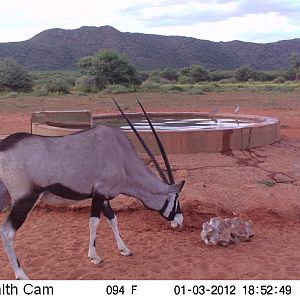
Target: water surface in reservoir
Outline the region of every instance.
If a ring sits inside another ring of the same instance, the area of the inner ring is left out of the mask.
[[[256,124],[255,120],[236,118],[175,118],[155,117],[151,117],[152,123],[156,130],[163,131],[170,131],[174,130],[178,131],[193,130],[197,129],[202,130],[226,129],[241,128]],[[118,126],[124,130],[131,130],[127,123],[125,119],[119,119],[115,119],[107,120],[103,120],[99,121],[100,124],[105,125],[114,126]],[[138,131],[150,131],[151,129],[146,119],[144,118],[130,118],[131,122]]]

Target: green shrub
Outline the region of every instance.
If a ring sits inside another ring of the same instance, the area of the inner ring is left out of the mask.
[[[149,74],[146,72],[138,72],[138,79],[140,82],[144,82],[145,81],[149,78]]]
[[[221,90],[220,86],[216,83],[211,83],[207,84],[201,85],[201,89],[205,92],[217,92]]]
[[[18,96],[18,92],[12,91],[10,93],[9,91],[6,95],[7,98],[16,98]]]
[[[180,75],[178,78],[178,83],[183,84],[192,84],[196,82],[189,76],[185,75],[184,75]]]
[[[81,92],[87,93],[91,92],[95,92],[97,90],[95,84],[93,77],[86,75],[84,75],[80,77],[76,80],[75,87],[75,89]]]
[[[109,50],[105,49],[96,53],[94,56],[89,56],[81,58],[78,62],[78,65],[81,69],[83,75],[87,75],[92,77],[95,84],[96,88],[102,89],[109,85],[116,84],[120,84],[125,86],[134,85],[139,85],[140,83],[137,72],[126,56],[120,54],[114,50]]]
[[[188,77],[192,78],[193,82],[197,82],[209,80],[209,72],[201,65],[194,64],[189,67],[187,67],[180,69],[180,75],[188,76]]]
[[[177,81],[177,80],[179,76],[178,72],[176,70],[169,68],[165,68],[165,69],[161,71],[159,75],[160,75],[160,77],[165,79],[169,81]]]
[[[162,86],[160,83],[151,81],[150,78],[149,79],[142,83],[141,87],[140,88],[141,92],[142,91],[148,92],[147,91],[151,92],[156,91],[160,91]]]
[[[53,93],[68,94],[70,90],[70,87],[67,82],[58,78],[54,77],[55,78],[50,78],[45,84],[45,88],[49,93]]]
[[[0,60],[0,91],[6,91],[4,90],[12,91],[16,91],[27,92],[31,90],[33,86],[33,80],[31,75],[19,64],[11,58],[5,58],[2,60]]]
[[[193,88],[189,88],[187,91],[188,94],[193,95],[202,95],[206,93],[199,87],[191,87]]]
[[[4,94],[0,97],[0,99],[4,99],[15,98],[18,96],[18,92],[10,91],[12,92],[8,92]]]
[[[39,86],[35,86],[32,93],[37,96],[40,97],[48,96],[49,95],[49,91],[47,90],[45,86],[37,85]]]
[[[125,86],[117,84],[112,84],[114,85],[109,85],[103,90],[102,91],[103,94],[120,94],[134,92],[136,91],[136,87],[134,86]]]
[[[239,82],[235,79],[237,78],[229,78],[225,79],[221,79],[220,81],[217,82],[220,84],[224,84],[235,83]]]
[[[213,81],[217,81],[230,79],[234,76],[233,71],[222,71],[214,70],[209,72],[209,80]]]
[[[237,80],[238,81],[244,82],[250,80],[248,79],[253,79],[254,73],[254,71],[248,65],[244,65],[242,66],[241,66],[235,70],[235,77]]]
[[[178,85],[171,85],[169,88],[170,91],[174,91],[183,92],[184,90],[184,88],[182,86]]]
[[[161,84],[166,84],[170,83],[170,81],[164,78],[163,78],[156,74],[152,74],[154,75],[150,75],[148,79],[142,83],[151,82],[153,82]]]
[[[286,82],[286,78],[282,76],[279,76],[272,80],[273,83],[282,83]]]

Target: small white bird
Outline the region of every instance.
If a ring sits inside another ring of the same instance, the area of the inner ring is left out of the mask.
[[[237,106],[234,112],[234,114],[238,114],[240,111],[240,106]]]

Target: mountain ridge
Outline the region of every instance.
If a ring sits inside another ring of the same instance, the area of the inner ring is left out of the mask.
[[[269,43],[255,43],[236,40],[228,42],[218,42],[182,36],[170,36],[138,33],[122,32],[111,26],[106,25],[98,27],[92,26],[83,26],[77,29],[64,29],[58,28],[48,29],[39,33],[27,40],[19,42],[0,43],[0,58],[11,57],[30,70],[75,70],[77,60],[83,56],[92,55],[102,49],[114,49],[121,53],[126,54],[138,70],[149,70],[160,69],[168,67],[178,69],[195,64],[201,64],[209,69],[230,70],[246,63],[253,68],[259,70],[285,69],[290,68],[290,55],[295,52],[300,53],[300,38]]]

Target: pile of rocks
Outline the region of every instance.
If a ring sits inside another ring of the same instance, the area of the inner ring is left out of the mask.
[[[205,222],[202,227],[201,236],[202,240],[208,245],[220,245],[225,246],[229,244],[240,242],[247,241],[254,235],[253,230],[253,225],[251,221],[245,221],[241,218],[237,217],[230,219],[229,218],[223,219],[220,217],[214,217],[209,221]]]

